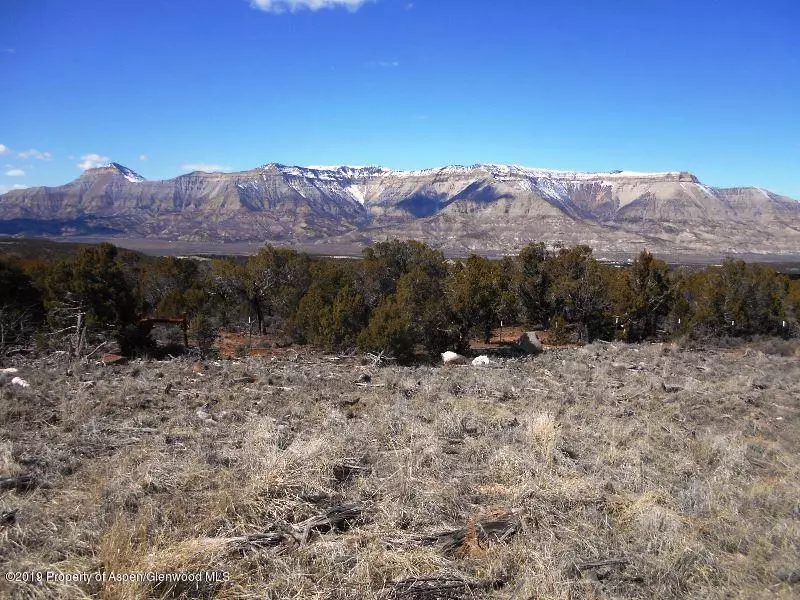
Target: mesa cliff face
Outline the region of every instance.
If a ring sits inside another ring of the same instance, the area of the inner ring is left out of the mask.
[[[15,190],[0,197],[0,232],[55,235],[100,234],[123,237],[216,242],[220,241],[365,243],[394,237],[419,239],[452,251],[512,252],[532,241],[569,244],[586,243],[602,251],[635,252],[644,247],[664,252],[695,253],[800,253],[800,202],[756,188],[723,189],[704,186],[694,175],[684,172],[646,173],[624,172],[584,173],[495,165],[455,166],[418,171],[394,171],[377,167],[290,167],[272,163],[249,171],[228,174],[195,172],[164,181],[148,181],[120,164],[88,170],[78,179],[63,186]]]

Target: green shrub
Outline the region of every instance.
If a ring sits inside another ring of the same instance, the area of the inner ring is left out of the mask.
[[[402,362],[407,362],[413,357],[414,349],[414,341],[411,334],[411,322],[394,297],[390,297],[373,312],[368,325],[358,337],[358,346],[360,350],[378,353],[385,352]]]

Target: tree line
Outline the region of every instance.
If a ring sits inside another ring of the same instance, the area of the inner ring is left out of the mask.
[[[441,252],[417,241],[387,241],[366,249],[361,260],[313,258],[293,250],[266,246],[251,257],[204,260],[170,257],[148,257],[104,244],[82,248],[70,260],[46,261],[0,256],[0,353],[57,347],[79,355],[114,337],[125,354],[147,354],[156,350],[142,317],[185,317],[194,347],[210,354],[220,330],[279,334],[289,340],[335,351],[356,350],[387,353],[402,361],[435,356],[445,350],[464,350],[474,337],[488,339],[492,329],[502,324],[547,330],[553,341],[625,340],[630,342],[685,337],[797,335],[800,316],[800,283],[761,265],[728,259],[720,266],[700,268],[672,268],[645,250],[628,266],[612,266],[598,261],[588,246],[550,249],[542,243],[528,245],[517,255],[494,261],[477,255],[449,260]]]

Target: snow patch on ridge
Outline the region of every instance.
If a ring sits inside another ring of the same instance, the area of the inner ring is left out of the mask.
[[[253,181],[248,181],[243,184],[244,183],[236,183],[236,187],[243,191],[249,188],[257,192],[259,188],[257,182]]]
[[[105,166],[108,168],[113,168],[120,172],[124,176],[127,181],[134,183],[141,183],[147,180],[145,178],[134,171],[118,163],[112,162]]]
[[[697,184],[703,191],[707,195],[715,198],[717,196],[715,191],[710,187],[706,185],[702,184]]]
[[[361,204],[364,205],[366,200],[363,192],[357,185],[353,184],[346,188],[349,193]]]
[[[378,175],[391,173],[392,171],[378,167],[361,166],[305,167],[294,166],[274,165],[283,175],[293,177],[300,177],[312,180],[334,181],[353,178],[362,178],[374,175]]]
[[[318,180],[337,181],[343,179],[361,179],[376,176],[414,177],[433,176],[472,175],[478,172],[483,172],[503,181],[513,181],[532,178],[537,179],[542,178],[563,181],[600,181],[611,184],[623,179],[661,179],[668,178],[677,179],[683,174],[677,171],[657,172],[620,171],[600,172],[584,172],[525,167],[517,165],[485,164],[477,164],[470,166],[455,165],[419,170],[394,170],[376,166],[289,166],[272,163],[263,169],[273,166],[286,176]]]

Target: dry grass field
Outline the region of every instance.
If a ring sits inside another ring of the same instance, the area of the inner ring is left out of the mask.
[[[0,583],[0,597],[18,598],[447,599],[797,598],[800,592],[800,358],[785,344],[778,354],[756,345],[727,350],[597,343],[581,348],[553,350],[535,358],[499,361],[488,367],[375,367],[367,360],[289,351],[272,359],[135,361],[125,365],[67,364],[62,355],[16,364],[29,389],[2,380],[0,408],[0,567],[16,581]],[[201,581],[121,581],[130,574],[178,574]],[[67,581],[76,573],[86,573],[88,581]]]

